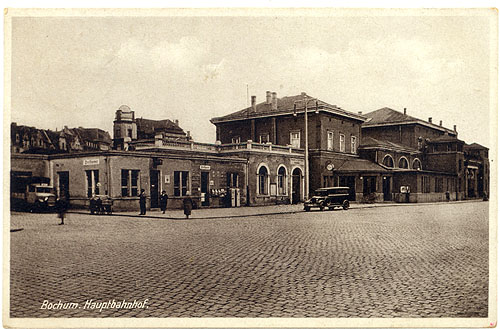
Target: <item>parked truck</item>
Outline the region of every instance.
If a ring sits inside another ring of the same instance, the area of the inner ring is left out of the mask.
[[[53,186],[49,185],[50,179],[43,177],[16,177],[15,179],[11,179],[11,209],[30,211],[36,211],[53,210],[56,204],[56,197]]]

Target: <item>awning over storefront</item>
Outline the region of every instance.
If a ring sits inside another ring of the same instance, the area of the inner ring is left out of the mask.
[[[344,162],[336,168],[335,167],[334,172],[339,173],[345,173],[360,172],[367,173],[365,172],[380,173],[390,173],[391,171],[386,169],[379,165],[375,163],[368,160],[362,159],[350,159]]]

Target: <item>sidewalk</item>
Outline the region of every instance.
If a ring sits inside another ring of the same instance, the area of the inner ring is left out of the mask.
[[[278,205],[256,206],[249,207],[245,206],[234,208],[206,208],[193,210],[189,219],[231,218],[270,215],[289,214],[304,212],[302,203],[294,205]],[[349,210],[353,210],[367,208],[390,207],[426,206],[442,204],[450,204],[469,202],[483,202],[479,198],[472,200],[468,200],[444,202],[422,203],[395,203],[391,202],[383,203],[351,203]],[[138,210],[133,212],[117,212],[112,214],[112,216],[134,217],[143,218],[170,219],[181,220],[186,218],[182,209],[167,210],[164,215],[159,209],[154,210],[149,210],[145,216],[138,215]],[[71,212],[89,214],[85,210]]]

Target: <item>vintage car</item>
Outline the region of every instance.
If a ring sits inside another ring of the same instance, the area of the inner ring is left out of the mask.
[[[113,201],[109,196],[105,195],[94,195],[90,200],[89,209],[91,214],[110,214],[112,213],[112,209]]]
[[[304,206],[304,211],[310,211],[310,209],[314,207],[318,207],[321,211],[327,208],[330,210],[336,207],[341,207],[346,211],[349,207],[349,187],[327,187],[323,188],[320,188],[315,191],[313,196],[309,199],[305,201]]]

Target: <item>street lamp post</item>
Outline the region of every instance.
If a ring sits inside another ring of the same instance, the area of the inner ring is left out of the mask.
[[[316,112],[318,109],[318,103],[316,98],[309,98],[309,100],[304,92],[304,100],[294,101],[294,115],[296,115],[296,105],[299,101],[304,103],[304,132],[305,136],[304,140],[305,146],[305,150],[304,154],[305,160],[304,166],[305,165],[304,171],[305,181],[305,195],[306,199],[309,198],[309,162],[308,139],[308,110],[307,106],[310,101],[316,101]]]

